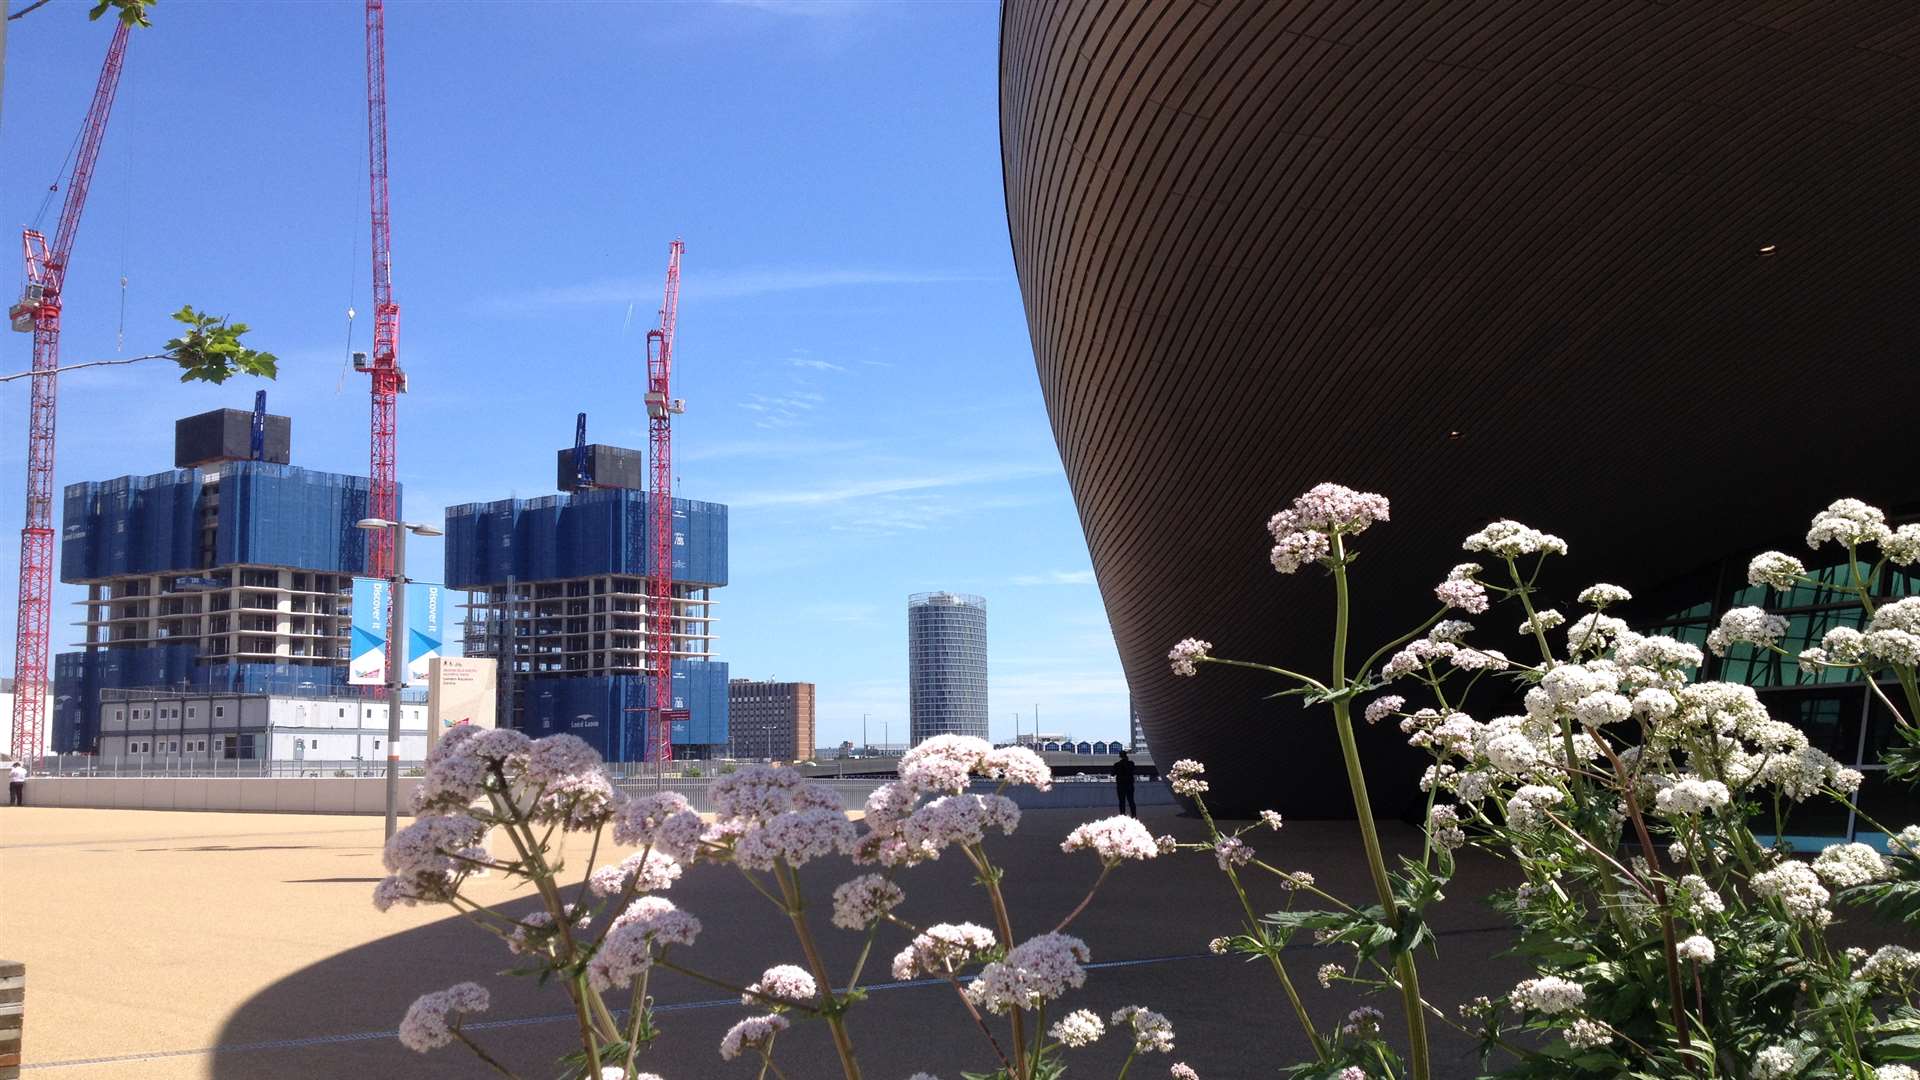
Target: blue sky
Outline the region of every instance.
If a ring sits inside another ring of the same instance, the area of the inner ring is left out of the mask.
[[[1123,734],[1127,694],[1038,389],[1005,230],[996,120],[997,5],[991,2],[454,4],[390,0],[387,27],[396,295],[403,308],[402,357],[415,389],[400,400],[400,467],[408,518],[436,520],[446,504],[551,493],[553,457],[585,408],[592,440],[643,447],[644,334],[658,305],[668,240],[687,239],[675,384],[689,411],[676,425],[677,493],[732,505],[732,584],[718,594],[720,653],[738,675],[816,681],[823,743],[858,737],[862,712],[905,737],[905,596],[938,587],[982,593],[989,599],[993,734],[1011,736],[1015,712],[1092,739]],[[363,36],[359,3],[240,4],[166,0],[134,40],[68,282],[63,361],[115,356],[125,274],[124,356],[152,350],[172,334],[166,313],[187,302],[244,318],[284,363],[269,406],[294,417],[294,463],[343,473],[366,471],[367,382],[346,369],[349,305],[369,309]],[[31,220],[76,131],[109,37],[76,0],[62,0],[10,25],[0,145],[0,198],[9,228]],[[183,388],[167,364],[81,371],[62,380],[57,484],[169,468],[173,419],[212,407],[250,407],[254,383]],[[0,532],[8,553],[0,640],[11,641],[27,395],[24,381],[0,387]],[[0,368],[29,366],[29,338],[8,334]],[[71,605],[56,610],[56,641],[75,641]],[[416,541],[411,566],[438,567],[439,547]],[[366,348],[370,319],[353,325],[354,346]]]

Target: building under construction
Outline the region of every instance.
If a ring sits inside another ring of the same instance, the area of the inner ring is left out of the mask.
[[[648,580],[653,573],[651,500],[642,487],[641,452],[601,444],[560,451],[560,494],[528,500],[512,499],[450,507],[446,515],[445,577],[449,587],[471,591],[464,652],[500,661],[498,722],[537,735],[569,731],[594,744],[609,761],[649,759],[649,725],[655,722]],[[720,504],[676,498],[672,500],[671,741],[674,758],[704,758],[724,752],[728,741],[728,664],[714,659],[712,591],[728,583],[727,507]]]
[[[355,526],[368,512],[369,479],[289,465],[290,419],[238,410],[217,410],[177,422],[174,470],[66,487],[60,563],[63,582],[85,585],[81,650],[55,656],[53,749],[58,752],[96,752],[99,748],[101,694],[139,689],[317,696],[358,696],[362,688],[347,686],[352,577],[367,573],[368,534]]]

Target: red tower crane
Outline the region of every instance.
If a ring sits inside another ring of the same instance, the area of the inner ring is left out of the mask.
[[[652,572],[649,578],[649,653],[654,682],[653,722],[645,752],[646,759],[665,763],[672,758],[671,730],[674,714],[671,686],[673,579],[672,436],[671,417],[684,411],[684,402],[672,397],[670,383],[683,241],[676,238],[671,244],[659,327],[647,334],[648,384],[645,400],[648,415],[651,473],[649,518],[652,528]]]
[[[407,391],[407,380],[398,360],[400,308],[393,299],[388,179],[383,0],[366,0],[365,14],[370,161],[372,284],[374,331],[371,358],[355,354],[355,367],[371,374],[370,516],[396,522],[399,518],[396,477],[396,394]],[[392,530],[380,529],[372,531],[369,574],[383,579],[391,574],[393,554]]]
[[[122,21],[116,25],[83,126],[52,245],[36,228],[23,230],[26,283],[22,299],[9,310],[14,330],[33,333],[33,345],[25,519],[21,541],[14,701],[11,750],[16,761],[38,756],[44,735],[54,556],[52,513],[57,387],[63,287],[70,257],[120,78],[130,26]]]

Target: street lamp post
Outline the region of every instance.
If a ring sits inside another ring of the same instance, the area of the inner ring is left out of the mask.
[[[377,518],[364,518],[356,523],[359,528],[371,531],[389,529],[393,539],[393,555],[389,582],[390,617],[387,622],[386,689],[388,704],[388,741],[386,763],[385,835],[391,839],[397,828],[399,742],[401,735],[401,710],[400,693],[406,677],[407,653],[405,602],[406,587],[405,558],[407,533],[430,537],[442,535],[442,531],[428,524],[400,522]]]

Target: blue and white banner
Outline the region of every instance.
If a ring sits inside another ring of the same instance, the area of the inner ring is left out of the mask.
[[[387,681],[386,648],[387,625],[390,614],[390,585],[385,579],[355,577],[353,585],[349,684],[356,685],[382,685]],[[440,655],[443,643],[442,616],[444,585],[411,581],[406,590],[408,631],[405,637],[406,666],[402,684],[426,680],[429,660]]]

